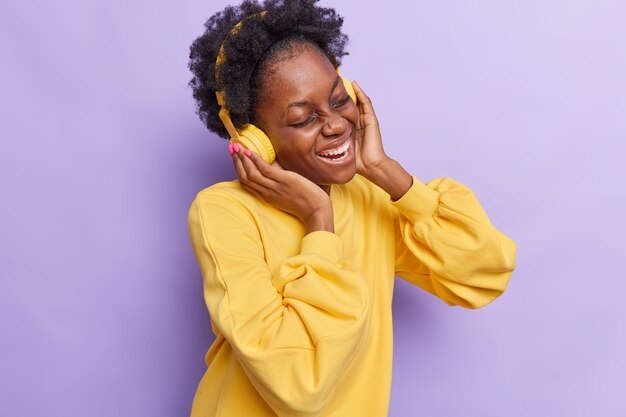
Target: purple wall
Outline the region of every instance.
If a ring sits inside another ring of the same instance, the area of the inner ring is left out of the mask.
[[[416,288],[398,280],[395,304],[395,356],[391,416],[626,416],[624,389],[626,338],[623,307],[626,278],[623,269],[626,141],[626,3],[600,0],[387,2],[335,1],[353,43],[342,74],[358,80],[374,101],[382,126],[387,151],[423,180],[446,175],[469,185],[478,195],[494,224],[519,243],[518,266],[507,292],[487,308],[473,312],[451,307]],[[186,67],[189,43],[201,32],[204,20],[228,2],[80,1],[11,2],[0,5],[0,417],[187,416],[211,338],[208,316],[202,299],[200,274],[187,237],[186,213],[195,192],[217,181],[235,178],[224,142],[210,135],[195,116]]]

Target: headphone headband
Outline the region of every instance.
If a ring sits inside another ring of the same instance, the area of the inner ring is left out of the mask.
[[[267,13],[267,11],[262,11],[243,18],[229,31],[229,35],[225,37],[220,46],[216,60],[215,73],[216,80],[219,80],[220,77],[219,72],[219,68],[223,63],[226,59],[226,55],[224,49],[229,36],[233,36],[237,34],[243,24],[245,20],[259,16],[264,17]]]
[[[226,104],[223,90],[216,91],[216,96],[218,104],[221,107],[218,115],[231,137],[239,140],[240,136],[230,117],[229,110]],[[215,70],[215,77],[218,82],[220,78],[219,67],[226,61],[225,46],[228,37],[227,35],[222,42],[219,49],[216,61]],[[230,30],[229,35],[234,36],[240,29],[246,19],[258,16],[262,17],[266,15],[267,11],[262,11],[260,12],[243,18]]]

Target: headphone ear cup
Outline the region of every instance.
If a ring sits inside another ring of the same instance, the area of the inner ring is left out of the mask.
[[[352,85],[350,81],[347,79],[343,77],[341,77],[345,88],[347,92],[352,99],[356,104],[357,100],[356,94]]]
[[[235,143],[238,142],[251,151],[256,153],[262,157],[267,163],[271,164],[275,159],[276,155],[272,144],[267,135],[259,128],[251,124],[249,124],[239,131],[239,138],[235,139],[236,138],[231,139],[231,143]]]

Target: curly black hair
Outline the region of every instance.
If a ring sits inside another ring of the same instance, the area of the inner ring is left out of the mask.
[[[319,0],[245,0],[238,6],[230,6],[210,17],[204,25],[206,31],[191,44],[188,67],[194,75],[189,83],[197,104],[197,114],[209,130],[224,138],[230,137],[218,116],[219,106],[215,95],[215,91],[223,91],[233,124],[238,128],[256,121],[255,110],[266,69],[278,61],[285,51],[292,55],[299,45],[310,44],[323,53],[334,66],[340,66],[342,56],[349,54],[344,50],[349,37],[340,31],[344,20],[333,9],[321,7],[316,4]],[[225,60],[219,64],[219,77],[216,77],[216,59],[223,43]],[[238,30],[233,33],[233,29],[238,22],[243,22]]]

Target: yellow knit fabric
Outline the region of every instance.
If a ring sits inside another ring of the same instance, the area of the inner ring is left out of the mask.
[[[448,304],[476,308],[486,305],[503,292],[515,267],[516,247],[514,242],[492,225],[471,190],[452,179],[439,178],[424,184],[414,177],[412,186],[404,196],[394,203],[381,189],[358,175],[347,184],[331,186],[336,233],[317,231],[304,236],[304,226],[297,218],[279,210],[241,189],[237,181],[216,184],[199,192],[190,207],[188,220],[192,245],[202,273],[204,294],[216,339],[206,355],[207,370],[198,387],[192,406],[191,417],[324,416],[386,416],[389,402],[392,359],[392,318],[391,311],[394,275],[398,275],[440,298]]]

